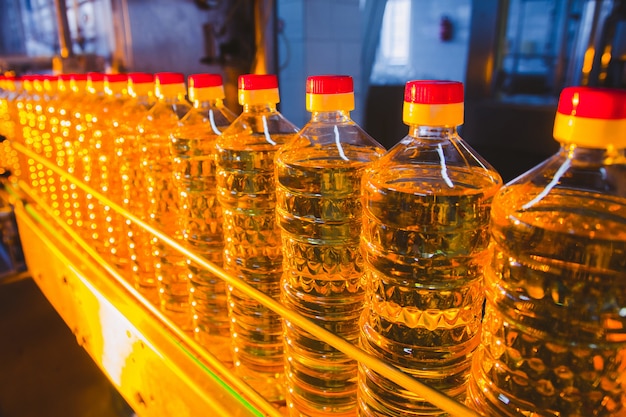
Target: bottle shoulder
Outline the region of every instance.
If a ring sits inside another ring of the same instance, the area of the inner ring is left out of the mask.
[[[576,151],[561,149],[560,151],[532,169],[506,184],[498,194],[494,203],[499,210],[504,210],[509,213],[531,213],[539,211],[550,211],[556,213],[573,209],[583,211],[592,210],[601,216],[600,212],[610,214],[610,218],[621,218],[626,225],[626,156],[623,151],[609,157],[604,150]]]
[[[367,174],[367,181],[382,187],[386,184],[391,184],[395,187],[426,194],[459,194],[478,191],[493,195],[503,184],[500,174],[461,138],[457,136],[433,139],[429,138],[419,138],[408,135],[388,151],[381,159],[372,164]]]
[[[351,120],[347,122],[338,123],[316,122],[312,121],[306,124],[278,153],[277,159],[287,164],[334,166],[349,163],[357,164],[364,163],[369,163],[381,157],[385,151],[384,147],[373,138],[362,128]]]
[[[217,146],[226,149],[241,149],[261,147],[262,148],[278,148],[291,140],[294,135],[298,132],[298,128],[277,111],[269,112],[245,112],[240,114],[219,136],[217,140]]]

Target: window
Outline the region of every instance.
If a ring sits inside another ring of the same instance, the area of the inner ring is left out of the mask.
[[[404,80],[410,64],[410,36],[411,0],[387,0],[384,13],[380,37],[380,41],[375,62],[372,73],[371,80],[373,84],[385,84],[394,82]]]

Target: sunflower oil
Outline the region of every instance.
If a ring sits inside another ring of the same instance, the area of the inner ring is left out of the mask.
[[[494,198],[491,221],[490,263],[485,270],[486,304],[481,347],[474,358],[468,404],[486,416],[623,416],[626,412],[626,386],[624,380],[626,365],[626,205],[626,95],[625,91],[585,87],[569,87],[562,90],[554,124],[554,137],[561,145],[560,150],[544,162],[506,185]]]
[[[350,111],[354,109],[353,79],[347,75],[309,76],[306,85],[307,109],[313,113],[311,119],[293,139],[280,149],[276,157],[277,187],[277,220],[281,228],[284,265],[281,287],[281,299],[284,305],[320,326],[354,344],[359,344],[359,319],[364,307],[365,295],[363,262],[359,244],[362,220],[361,199],[361,178],[369,165],[384,153],[384,148],[373,139],[350,118]],[[287,407],[291,416],[356,416],[357,392],[357,362],[308,332],[286,320],[284,324],[285,367],[287,388]]]
[[[405,89],[403,120],[409,127],[409,134],[373,165],[363,178],[363,203],[364,207],[362,245],[368,282],[367,305],[361,317],[361,346],[367,352],[459,402],[465,401],[472,356],[479,343],[484,296],[483,289],[483,270],[488,262],[487,252],[490,204],[502,181],[498,173],[469,147],[457,133],[457,126],[463,123],[463,86],[461,82],[420,80],[407,82]],[[423,397],[408,391],[362,363],[359,367],[359,416],[422,416],[448,415]]]
[[[188,248],[218,266],[222,267],[224,243],[223,237],[221,208],[216,198],[216,139],[232,122],[236,116],[222,103],[225,96],[221,74],[195,74],[188,77],[188,96],[194,107],[183,117],[171,137],[174,181],[178,191],[179,203],[179,223],[182,230],[185,243]],[[230,325],[227,306],[225,282],[211,273],[189,261],[189,287],[194,336],[200,343],[217,357],[227,362],[231,356]]]
[[[224,241],[224,269],[277,301],[280,297],[280,281],[282,273],[282,259],[280,231],[276,223],[275,208],[276,203],[274,161],[276,152],[298,129],[281,115],[276,106],[280,99],[276,75],[257,75],[249,74],[240,76],[238,82],[239,102],[243,107],[243,113],[217,138],[217,198],[222,208]],[[284,399],[283,383],[284,371],[283,355],[282,320],[281,316],[234,288],[229,287],[228,295],[235,373],[270,401],[280,401]]]
[[[170,135],[178,125],[179,121],[191,108],[185,97],[186,91],[183,73],[160,72],[155,74],[155,89],[157,100],[139,124],[140,161],[147,188],[146,198],[141,204],[147,208],[147,217],[152,225],[171,237],[182,242],[183,238],[178,219],[178,198],[173,176],[173,167],[170,148]],[[161,309],[183,330],[191,330],[191,316],[189,307],[188,270],[186,258],[166,245],[155,237],[151,235],[150,244],[147,248],[143,247],[136,249],[143,250],[151,250]]]

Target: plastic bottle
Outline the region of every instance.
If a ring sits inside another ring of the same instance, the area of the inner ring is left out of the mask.
[[[73,132],[72,121],[73,123],[72,108],[75,104],[72,99],[74,98],[70,84],[71,78],[71,74],[60,74],[56,79],[57,87],[55,125],[56,125],[53,138],[56,165],[65,171],[69,171],[69,166],[73,157],[73,151],[71,147],[71,139]],[[72,195],[76,186],[64,176],[62,174],[59,178],[59,195],[60,215],[70,226],[74,226],[73,199]]]
[[[0,135],[7,139],[0,144],[2,155],[2,166],[6,174],[10,174],[9,180],[15,181],[22,176],[18,152],[11,146],[11,141],[16,140],[16,131],[18,124],[17,118],[15,114],[15,98],[19,95],[21,84],[19,78],[12,76],[2,76],[2,108],[0,111],[0,116],[2,129]]]
[[[243,106],[243,112],[217,140],[217,194],[224,220],[224,269],[276,300],[280,298],[280,280],[282,272],[282,258],[280,234],[275,215],[275,187],[274,158],[276,152],[298,129],[281,115],[276,106],[280,99],[276,75],[249,75],[241,75],[238,80],[239,103]],[[282,328],[282,317],[234,288],[229,288],[229,313],[231,320],[231,335],[234,349],[233,358],[236,373],[270,401],[284,400],[284,374]]]
[[[363,227],[362,242],[368,286],[368,305],[361,318],[361,345],[365,351],[460,402],[465,400],[472,356],[479,343],[483,301],[483,269],[488,261],[487,253],[490,205],[494,195],[502,184],[501,176],[462,140],[456,128],[463,123],[464,95],[462,82],[418,80],[407,82],[405,87],[403,120],[410,132],[368,171],[363,178]],[[407,391],[362,363],[359,367],[359,416],[405,416],[446,415],[425,398]]]
[[[182,229],[185,242],[190,249],[216,265],[222,266],[224,244],[223,239],[221,208],[216,197],[215,161],[216,155],[216,139],[232,122],[236,117],[223,103],[225,96],[221,74],[196,74],[188,77],[188,96],[194,107],[183,117],[171,137],[171,151],[173,158],[173,172],[179,198],[179,224]],[[227,362],[231,356],[230,327],[226,296],[226,286],[223,280],[189,261],[190,298],[195,338],[217,357]]]
[[[468,404],[487,416],[623,416],[626,411],[624,372],[626,368],[626,200],[626,91],[584,87],[569,87],[562,90],[554,125],[554,137],[561,145],[558,152],[541,164],[507,184],[494,199],[491,218],[490,264],[485,271],[486,307],[481,347],[474,358]]]
[[[80,127],[79,140],[81,148],[83,182],[95,190],[99,188],[98,160],[100,153],[101,140],[103,133],[100,120],[103,103],[106,98],[104,90],[104,73],[90,72],[87,76],[86,90]],[[98,201],[91,193],[86,192],[82,216],[85,221],[84,236],[87,240],[93,242],[98,252],[103,254],[104,250],[102,239],[100,235],[103,227],[99,222],[97,212]]]
[[[23,135],[26,146],[43,158],[50,159],[51,155],[50,134],[47,130],[48,126],[48,117],[47,104],[50,97],[44,90],[44,76],[40,74],[29,76],[25,85],[28,95],[25,101],[24,113],[26,117],[23,121]],[[51,193],[56,192],[55,183],[55,178],[52,170],[48,169],[41,163],[29,158],[31,182],[34,191],[51,206]]]
[[[42,93],[43,100],[40,119],[42,142],[45,158],[50,162],[57,165],[64,160],[58,158],[58,153],[60,141],[60,109],[61,103],[58,94],[58,77],[51,75],[40,76],[39,83]],[[46,196],[48,203],[52,209],[55,216],[60,217],[62,209],[62,192],[61,187],[62,177],[53,171],[49,171],[47,182],[47,187],[48,191]]]
[[[85,118],[86,109],[88,100],[87,89],[87,74],[71,74],[69,83],[71,92],[70,121],[70,129],[68,133],[69,136],[66,142],[67,152],[67,171],[78,180],[84,181],[85,170],[84,167],[84,156],[87,150],[85,139],[85,134],[88,130],[88,126]],[[71,211],[74,217],[74,224],[76,229],[81,235],[85,236],[87,227],[86,208],[86,192],[73,182],[70,185],[70,194],[72,205]]]
[[[36,120],[34,105],[38,100],[33,84],[34,76],[30,75],[25,75],[21,77],[21,92],[16,99],[16,112],[18,124],[16,131],[16,140],[24,146],[29,149],[36,152],[36,146],[34,140],[36,136],[35,130]],[[28,157],[24,154],[20,152],[20,165],[23,166],[26,174],[26,181],[35,191],[39,186],[40,179],[45,177],[42,164],[36,163],[34,159]]]
[[[134,72],[128,74],[128,93],[130,97],[124,104],[122,108],[123,117],[125,122],[118,127],[115,137],[115,152],[119,161],[119,176],[121,180],[122,192],[122,206],[127,210],[144,221],[149,221],[147,198],[137,198],[137,190],[148,190],[142,168],[142,144],[138,135],[138,129],[149,110],[156,102],[154,90],[154,75],[150,73]],[[150,244],[151,234],[128,220],[124,222],[128,238],[128,250],[130,263],[129,280],[140,293],[154,304],[158,304],[157,284]]]
[[[10,144],[6,139],[13,136],[9,111],[9,100],[8,98],[10,91],[11,82],[4,75],[0,75],[0,176],[6,176],[9,171],[10,173]]]
[[[98,191],[117,204],[122,204],[123,188],[121,174],[122,149],[116,146],[115,140],[122,126],[127,123],[123,111],[123,107],[129,98],[128,91],[128,74],[104,74],[104,98],[100,112],[98,128],[103,134],[96,144],[98,155],[96,166],[97,184],[94,184]],[[98,217],[96,220],[101,227],[100,233],[103,244],[103,255],[124,274],[129,270],[128,233],[125,224],[126,218],[101,201],[96,207]]]
[[[141,203],[148,209],[147,217],[153,225],[171,237],[182,241],[183,237],[178,221],[178,203],[177,192],[174,181],[170,149],[170,135],[177,126],[180,120],[191,108],[185,97],[186,91],[183,73],[160,72],[155,74],[155,90],[157,101],[150,109],[138,127],[141,146],[141,165],[148,192],[141,194],[148,198]],[[188,269],[186,258],[181,254],[173,250],[152,236],[150,247],[138,250],[151,249],[157,282],[161,309],[180,327],[185,330],[191,330],[191,316],[189,308]]]
[[[349,117],[354,107],[353,80],[349,75],[309,76],[306,83],[306,109],[313,113],[311,118],[294,139],[281,148],[277,155],[277,218],[282,231],[284,270],[281,285],[281,300],[285,305],[313,322],[353,343],[358,345],[359,333],[359,319],[365,302],[364,272],[359,243],[361,228],[361,178],[367,167],[384,153],[384,149]],[[287,406],[291,416],[352,416],[356,414],[357,394],[357,362],[331,346],[316,338],[303,329],[285,320],[285,367],[287,386]]]

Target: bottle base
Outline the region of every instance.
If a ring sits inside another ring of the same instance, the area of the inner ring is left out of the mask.
[[[235,362],[235,372],[237,376],[249,385],[269,402],[280,403],[285,401],[285,397],[284,374],[280,373],[265,373],[256,371],[239,364],[238,366]]]

